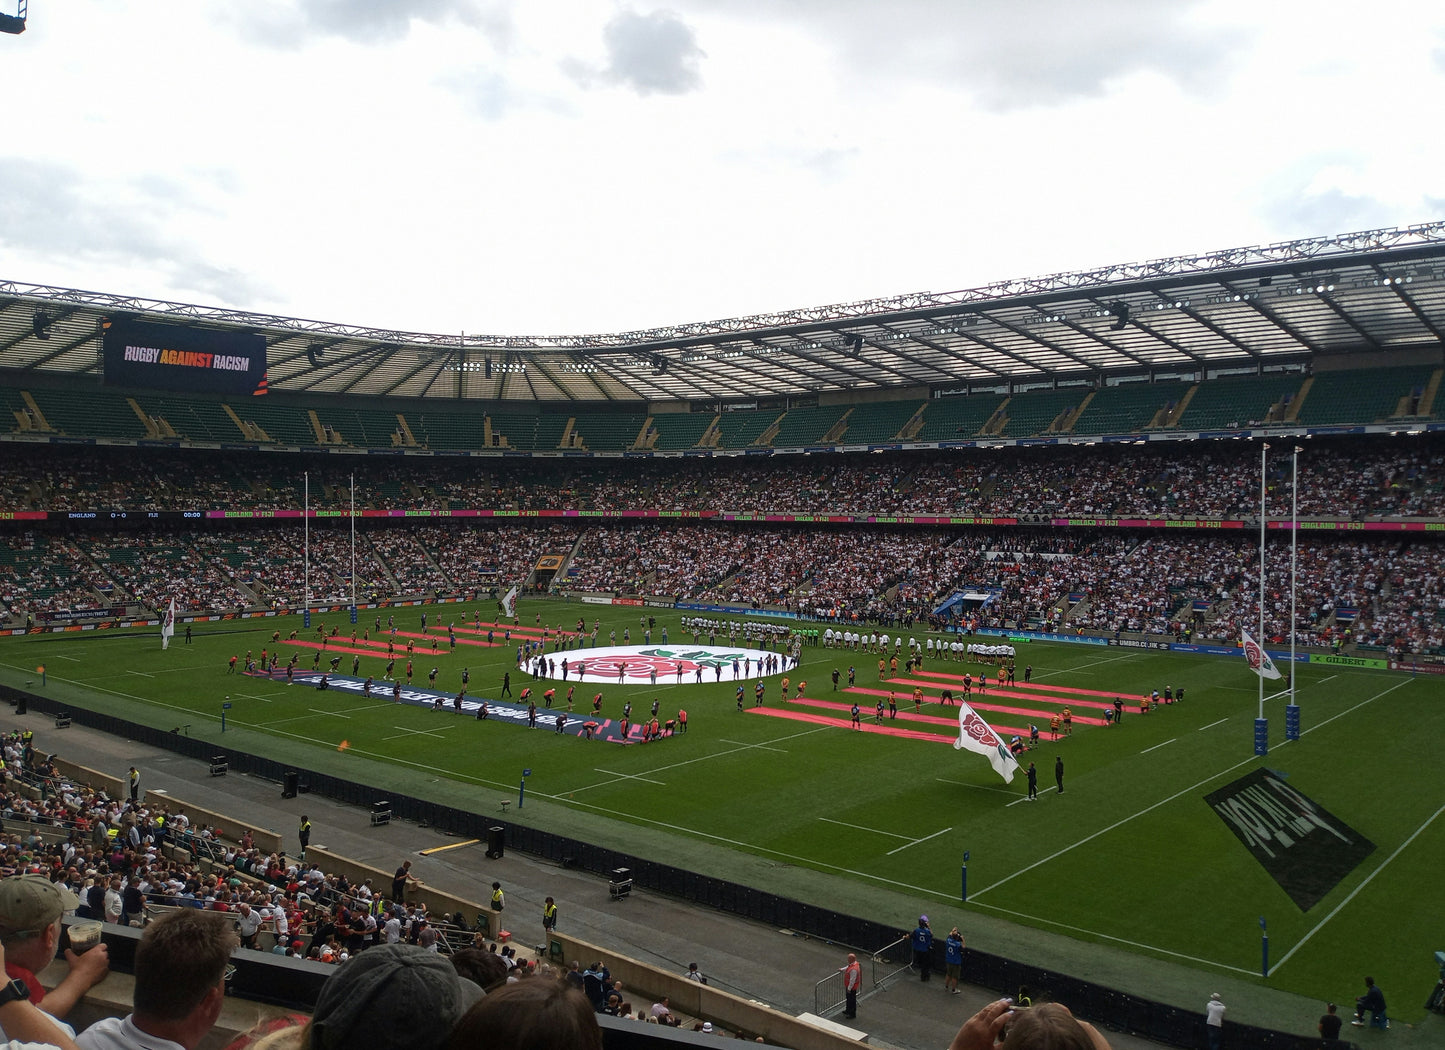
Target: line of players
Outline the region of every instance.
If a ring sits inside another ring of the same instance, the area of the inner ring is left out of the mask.
[[[910,653],[933,658],[987,662],[1006,658],[1012,660],[1016,654],[1014,647],[1006,644],[989,644],[964,642],[955,637],[949,640],[926,637],[922,644],[910,636],[905,642]],[[822,635],[824,647],[872,653],[888,653],[891,641],[893,653],[899,654],[905,646],[904,636],[875,632],[865,633],[827,628]]]

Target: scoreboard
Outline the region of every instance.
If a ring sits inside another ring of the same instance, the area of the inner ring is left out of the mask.
[[[107,384],[156,389],[229,394],[264,393],[267,362],[265,338],[260,334],[238,333],[122,319],[108,319],[103,323],[102,348],[104,380]]]

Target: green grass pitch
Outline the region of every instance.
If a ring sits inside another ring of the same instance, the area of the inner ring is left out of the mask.
[[[1305,733],[1299,742],[1285,743],[1283,700],[1269,702],[1272,752],[1262,761],[1252,755],[1258,684],[1242,660],[1064,644],[1018,643],[1018,670],[1032,663],[1035,684],[1136,695],[1168,684],[1187,688],[1186,701],[1141,717],[1134,702],[1117,728],[1081,723],[1096,712],[1076,704],[1073,736],[1052,743],[1047,722],[1052,704],[974,697],[981,715],[997,726],[1039,724],[1039,803],[1023,803],[1023,777],[1006,786],[981,757],[952,749],[950,723],[913,720],[912,686],[898,688],[900,725],[937,737],[937,741],[851,730],[847,706],[857,696],[865,730],[873,724],[874,692],[846,693],[847,665],[857,666],[859,690],[880,689],[875,656],[807,646],[791,680],[806,679],[812,704],[789,705],[796,719],[756,712],[736,710],[733,683],[578,686],[577,718],[594,691],[604,692],[604,716],[616,719],[628,697],[640,713],[658,696],[664,719],[687,706],[691,732],[651,744],[625,746],[389,702],[226,673],[229,656],[275,648],[271,632],[298,629],[300,617],[196,623],[192,645],[178,637],[162,652],[158,630],[34,635],[0,641],[0,680],[40,688],[36,667],[46,666],[45,694],[163,728],[188,724],[192,736],[448,803],[495,813],[499,798],[515,798],[522,768],[532,768],[521,821],[686,866],[703,847],[777,872],[767,889],[789,895],[789,869],[814,868],[966,917],[971,910],[1244,979],[1260,973],[1260,915],[1269,920],[1273,987],[1343,1001],[1369,972],[1388,990],[1427,987],[1432,952],[1445,946],[1445,907],[1437,886],[1445,855],[1445,795],[1439,755],[1445,736],[1445,681],[1431,677],[1302,664],[1297,677]],[[1308,913],[1296,907],[1203,800],[1205,795],[1263,764],[1377,844],[1374,853]],[[467,665],[472,695],[495,697],[509,669],[515,693],[531,679],[514,668],[514,645],[480,646],[465,634],[450,653],[443,633],[439,656],[418,640],[417,683],[438,665],[437,688],[455,691]],[[521,626],[602,621],[599,644],[614,630],[638,632],[639,610],[525,601],[518,608]],[[495,618],[494,605],[395,609],[399,630],[418,634],[423,610],[432,622]],[[969,904],[959,906],[960,861],[969,850]],[[679,647],[681,615],[669,609],[657,617]],[[923,714],[953,720],[933,687]],[[933,659],[923,670],[958,674],[979,669]],[[1066,793],[1053,791],[1054,756],[1066,759]],[[341,645],[350,647],[345,613],[314,617],[342,627]],[[360,673],[381,676],[385,658],[367,655]],[[782,708],[775,677],[768,679],[768,712]],[[996,713],[981,706],[996,701],[1029,713]],[[227,734],[220,735],[221,701],[230,697]],[[829,677],[836,666],[846,678],[835,694]],[[362,612],[358,631],[374,627],[375,613]],[[1392,1013],[1411,1009],[1396,990]]]

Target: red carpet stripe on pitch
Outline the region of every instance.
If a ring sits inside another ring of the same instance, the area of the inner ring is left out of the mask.
[[[928,715],[905,711],[900,708],[897,719],[889,719],[888,722],[903,721],[947,727],[952,730],[957,731],[958,720],[956,715],[948,716]],[[800,698],[790,703],[839,710],[849,714],[844,724],[851,724],[851,704],[807,698]],[[1029,733],[1028,729],[991,724],[993,729],[1001,733],[1027,737]],[[862,714],[865,722],[871,721],[875,714],[875,708],[871,706],[863,709]],[[868,691],[855,689],[849,692],[866,692]]]
[[[1052,713],[1035,709],[1013,707],[979,701],[976,696],[968,698],[971,707],[978,711],[985,711],[1034,718],[1046,721]],[[1104,719],[1074,714],[1071,719],[1075,724],[1094,725],[1105,725]],[[847,692],[865,694],[871,696],[887,696],[887,690],[863,689],[855,687]],[[911,695],[899,695],[894,693],[901,709],[905,704],[912,706]],[[1026,729],[1007,730],[1027,736],[1030,732]],[[1005,731],[1005,727],[994,725],[995,730]],[[1047,731],[1046,726],[1040,725],[1041,732]],[[945,719],[956,724],[956,719]],[[937,702],[929,699],[930,704]],[[909,716],[913,717],[930,717],[928,716]]]
[[[457,633],[484,634],[491,629],[498,637],[510,631],[512,635],[512,641],[542,640],[543,628],[515,626],[481,621],[481,626],[477,628],[475,620],[457,624],[453,628]],[[449,628],[445,625],[433,623],[425,629],[429,632],[435,631],[445,634]],[[576,630],[563,630],[562,635],[568,638],[578,637]],[[546,633],[549,644],[557,636],[557,632],[549,628]]]
[[[854,730],[850,718],[838,719],[799,710],[764,707],[754,707],[745,709],[750,713],[808,723],[831,726],[843,729],[913,739],[945,743],[951,743],[954,737],[914,730],[903,729],[890,726],[881,726],[864,722],[859,730]]]
[[[991,684],[985,694],[975,689],[967,698],[972,704],[974,697],[991,697],[1003,700],[1013,700],[1023,702],[1035,701],[1040,703],[1059,706],[1080,706],[1098,709],[1111,708],[1113,702],[1092,700],[1071,696],[1058,697],[1041,695],[1028,691],[1029,687],[998,687]],[[907,679],[889,679],[888,683],[894,685],[901,704],[906,696],[911,704],[911,689],[916,685],[929,689],[938,689],[937,683]],[[1108,694],[1123,699],[1131,699],[1130,694]],[[958,697],[964,695],[959,691],[954,691]],[[1132,697],[1135,702],[1142,698]]]
[[[1137,701],[1143,699],[1142,694],[1133,694],[1103,690],[1092,690],[1066,686],[1048,685],[1040,683],[1029,683],[1023,686],[1003,687],[1016,689],[1021,688],[1064,693],[1075,696],[1097,696],[1109,698],[1111,706],[1113,697],[1117,696],[1123,699]],[[961,683],[964,675],[933,671],[922,670],[915,673],[932,678],[940,678]],[[997,681],[990,673],[991,682]],[[978,677],[975,673],[973,680],[977,681]]]
[[[387,656],[385,644],[358,642],[355,647],[348,644],[339,645],[332,643],[323,648],[320,643],[300,639],[284,640],[273,645],[283,645],[315,650],[319,649],[324,653],[339,653],[354,654],[382,659],[393,658],[403,663],[409,658],[414,661],[451,655],[450,650],[445,648],[434,652],[429,649],[416,649],[410,658],[403,647],[398,647],[392,657]],[[369,649],[363,646],[373,646]]]

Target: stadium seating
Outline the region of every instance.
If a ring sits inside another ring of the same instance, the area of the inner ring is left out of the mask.
[[[260,439],[300,447],[342,442],[360,448],[423,447],[438,450],[486,449],[487,422],[491,424],[492,446],[546,452],[563,446],[595,451],[684,450],[704,442],[724,450],[764,445],[785,448],[831,443],[860,444],[910,440],[933,442],[995,436],[1019,438],[1058,433],[1082,435],[1137,432],[1159,427],[1177,430],[1237,429],[1268,422],[1319,426],[1370,423],[1407,418],[1433,419],[1441,369],[1428,366],[1221,377],[1196,383],[1170,382],[1039,390],[1012,395],[978,394],[921,401],[866,401],[853,405],[754,408],[721,413],[604,412],[594,408],[509,406],[493,412],[478,404],[384,402],[298,395],[221,401],[205,397],[81,388],[0,389],[3,430],[37,429],[40,417],[55,431],[71,436],[225,442]],[[923,408],[916,434],[899,437]],[[38,418],[25,398],[32,393]]]
[[[926,403],[921,400],[864,403],[854,406],[847,419],[847,427],[842,440],[848,444],[877,443],[890,442],[899,438],[900,432]]]
[[[105,437],[135,440],[147,437],[145,427],[125,396],[108,390],[47,389],[32,393],[53,430],[72,436]]]
[[[344,443],[360,447],[385,448],[404,444],[399,431],[400,425],[395,411],[337,406],[328,406],[317,411],[319,417],[341,435]]]
[[[290,445],[316,445],[320,443],[309,421],[306,408],[294,404],[278,402],[269,397],[252,399],[234,407],[243,422],[256,424],[272,442]]]
[[[482,411],[449,411],[424,407],[405,414],[414,436],[421,445],[434,450],[479,449],[484,447],[485,420]]]
[[[538,432],[542,417],[536,414],[499,412],[491,414],[491,426],[493,447],[501,446],[504,438],[506,447],[527,450],[537,450],[556,449],[560,434],[553,440],[539,439]],[[475,445],[458,447],[482,447],[479,443]]]
[[[580,447],[593,451],[620,451],[634,448],[647,417],[636,413],[614,414],[593,412],[589,413],[576,413],[574,433],[580,437]]]
[[[8,432],[17,431],[23,432],[40,431],[44,429],[35,417],[32,409],[25,399],[25,394],[19,389],[7,386],[0,386],[0,413],[4,413],[0,420],[0,431]]]
[[[1183,382],[1137,383],[1115,386],[1106,386],[1098,389],[1079,415],[1072,429],[1075,434],[1085,435],[1102,434],[1121,434],[1142,431],[1154,425],[1156,420],[1182,399],[1192,384]]]
[[[1000,434],[1010,437],[1025,437],[1047,433],[1066,411],[1079,408],[1092,391],[1088,388],[1081,387],[1056,390],[1043,390],[1017,394],[1010,398],[1002,410],[1007,418]],[[1068,431],[1067,425],[1060,430]]]
[[[1179,428],[1187,430],[1235,429],[1261,424],[1267,420],[1273,407],[1296,394],[1305,380],[1300,374],[1240,376],[1224,377],[1201,383],[1177,424]]]
[[[1415,415],[1409,408],[1412,401],[1418,403],[1436,370],[1432,365],[1414,368],[1366,369],[1317,372],[1299,410],[1298,421],[1306,425],[1362,424]],[[1402,402],[1406,410],[1401,412]]]
[[[770,443],[774,448],[786,448],[822,444],[846,410],[846,406],[833,405],[808,407],[790,409],[783,418],[776,434]]]
[[[1002,395],[982,394],[966,397],[960,396],[936,399],[929,402],[924,412],[923,427],[914,439],[923,442],[948,441],[975,438],[1003,401]]]
[[[775,410],[754,410],[722,413],[719,423],[719,436],[718,449],[743,449],[753,446],[771,428],[782,413]]]
[[[657,438],[651,447],[657,451],[685,450],[697,446],[716,418],[712,412],[698,413],[660,413],[652,416],[652,424]]]
[[[227,413],[220,402],[191,398],[138,393],[134,399],[148,415],[163,421],[178,437],[195,441],[218,442],[233,442],[245,440],[245,435]]]
[[[1258,513],[1259,459],[1255,441],[968,448],[941,452],[644,460],[344,457],[229,452],[221,459],[204,450],[0,443],[0,511],[43,509],[79,532],[65,540],[47,524],[10,523],[0,579],[12,617],[137,602],[153,607],[174,589],[188,611],[251,609],[299,601],[299,535],[294,526],[209,528],[168,524],[113,532],[74,525],[66,516],[108,520],[112,511],[300,508],[307,474],[312,509],[349,507],[354,472],[358,508],[675,510],[771,515],[983,515],[1023,519],[1247,519]],[[840,534],[790,526],[663,528],[650,522],[628,532],[584,531],[584,522],[480,528],[451,523],[420,528],[400,520],[364,530],[358,567],[358,590],[375,595],[469,594],[528,579],[540,553],[578,550],[565,586],[777,605],[831,615],[843,608],[890,616],[916,614],[957,586],[1004,586],[1003,620],[1066,621],[1087,630],[1170,632],[1201,601],[1225,637],[1252,590],[1238,543],[1214,550],[1208,533],[1178,530],[1118,549],[1087,533],[1009,527],[985,537],[993,544],[1085,537],[1072,562],[1011,581],[977,562],[978,538],[965,531],[875,534],[862,522]],[[1357,550],[1351,530],[1311,541],[1299,594],[1311,620],[1305,634],[1314,642],[1353,638],[1390,648],[1438,648],[1442,643],[1435,549],[1429,538],[1388,534]],[[1320,438],[1301,446],[1298,509],[1304,518],[1445,520],[1445,439],[1429,435]],[[313,594],[341,602],[350,596],[350,556],[345,528],[312,527]],[[1295,501],[1290,443],[1280,443],[1267,465],[1268,513],[1287,517]],[[1362,610],[1351,626],[1334,623],[1336,607]],[[1270,614],[1271,631],[1284,634],[1278,614]],[[1145,562],[1168,569],[1141,575]]]

